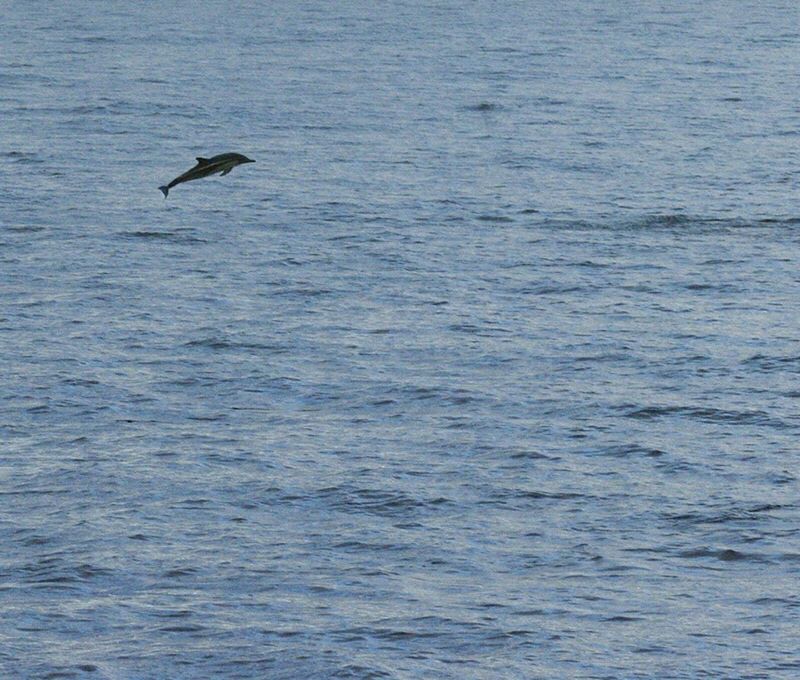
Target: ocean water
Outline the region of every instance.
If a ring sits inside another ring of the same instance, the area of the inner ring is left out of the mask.
[[[800,567],[800,358],[798,293],[800,289],[800,12],[795,2],[398,2],[394,3],[40,2],[5,0],[0,11],[0,678],[143,680],[211,678],[797,678]],[[227,175],[181,185],[165,201],[157,188],[205,157],[230,150],[258,160]]]

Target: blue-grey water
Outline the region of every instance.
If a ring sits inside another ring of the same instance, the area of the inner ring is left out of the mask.
[[[0,678],[143,680],[211,678],[796,678],[800,673],[800,487],[797,470],[800,429],[800,11],[795,1],[491,2],[38,2],[7,0],[0,5]],[[227,175],[179,185],[165,201],[157,188],[205,157],[230,150],[258,160]]]

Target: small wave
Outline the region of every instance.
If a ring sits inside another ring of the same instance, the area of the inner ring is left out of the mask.
[[[448,330],[461,333],[464,333],[481,337],[492,337],[500,335],[505,335],[511,332],[510,330],[498,327],[494,327],[490,325],[484,326],[480,326],[470,323],[457,323],[448,326]]]
[[[758,224],[763,225],[795,225],[800,224],[800,217],[795,218],[765,218],[758,221]]]
[[[641,226],[645,228],[656,229],[663,228],[672,229],[678,227],[684,227],[693,223],[692,218],[684,214],[663,214],[659,215],[654,215],[646,217],[641,221]]]
[[[30,583],[41,586],[47,586],[62,587],[85,582],[111,574],[110,570],[89,564],[81,564],[74,566],[64,565],[63,559],[55,557],[45,557],[39,562],[26,568],[30,574],[25,580]]]
[[[178,625],[166,626],[159,628],[160,631],[165,632],[172,632],[187,633],[200,632],[206,629],[205,627],[195,624],[188,624],[184,625]]]
[[[549,295],[562,295],[584,291],[584,287],[579,286],[548,284],[544,284],[523,287],[513,290],[514,293],[521,296],[526,295],[546,296]]]
[[[670,406],[653,406],[630,409],[624,414],[628,417],[645,420],[649,420],[672,416],[685,417],[709,423],[757,424],[762,425],[784,426],[783,422],[769,416],[766,412],[758,410],[744,411],[735,411],[706,407]]]
[[[358,664],[348,664],[332,672],[330,677],[336,679],[340,678],[344,679],[365,678],[379,680],[382,678],[390,678],[394,676],[390,673],[374,667],[365,666]]]
[[[109,37],[101,35],[84,35],[82,36],[76,36],[71,39],[71,42],[90,44],[94,45],[105,44],[114,44],[118,41]]]
[[[186,576],[190,576],[196,573],[197,570],[192,568],[176,568],[164,572],[163,577],[166,578],[181,578]]]
[[[49,670],[39,669],[36,677],[42,680],[67,680],[81,677],[85,677],[84,673],[95,673],[99,668],[92,664],[86,664],[82,663],[71,666],[56,666]]]
[[[293,296],[306,297],[315,297],[329,295],[333,293],[331,289],[321,288],[299,287],[298,288],[286,289],[276,292],[275,295],[289,297]]]
[[[740,218],[726,218],[690,215],[682,213],[646,215],[622,219],[611,217],[592,219],[563,219],[547,218],[531,223],[542,230],[574,231],[624,231],[671,231],[700,234],[749,229],[778,228],[793,228],[800,224],[800,217],[768,217],[748,219]]]
[[[614,445],[595,449],[599,455],[604,455],[613,457],[624,458],[631,456],[641,456],[654,458],[664,456],[665,452],[663,450],[635,444],[626,444],[622,445]]]
[[[460,406],[465,405],[480,399],[480,395],[465,389],[452,389],[444,387],[405,386],[400,390],[404,397],[416,401],[424,401],[433,400],[438,403]]]
[[[108,112],[108,107],[103,105],[95,104],[85,104],[70,108],[67,112],[79,115],[85,115],[97,113],[98,114],[104,114]]]
[[[508,493],[513,497],[534,500],[572,500],[582,498],[591,498],[588,495],[575,492],[560,492],[552,493],[541,491],[514,491]]]
[[[244,350],[267,351],[277,353],[281,353],[289,350],[286,346],[274,344],[243,341],[230,340],[226,338],[217,336],[210,336],[205,338],[201,338],[185,342],[182,346],[192,348],[198,347],[219,350]]]
[[[511,459],[518,460],[550,460],[551,457],[534,450],[518,449],[519,450],[514,450],[508,454]]]
[[[697,548],[678,553],[680,557],[693,559],[702,558],[712,558],[724,562],[734,562],[743,561],[762,562],[767,561],[765,556],[753,553],[744,553],[730,548],[726,549]]]
[[[486,101],[475,104],[466,106],[465,105],[464,110],[468,111],[479,112],[488,112],[500,110],[502,107],[498,104],[491,102]]]
[[[753,367],[762,372],[768,373],[776,371],[784,372],[788,371],[792,372],[796,372],[800,371],[800,355],[796,356],[770,356],[762,354],[756,354],[742,361],[743,365],[753,368]]]
[[[447,499],[440,497],[429,499],[420,499],[414,498],[403,492],[395,490],[362,488],[353,488],[348,486],[322,488],[315,494],[319,498],[326,499],[334,509],[350,513],[364,513],[381,516],[396,517],[404,517],[426,508],[432,509],[451,502]]]
[[[489,214],[482,214],[477,217],[478,221],[484,222],[497,223],[513,223],[514,219],[508,216],[503,215]]]
[[[3,228],[8,231],[19,233],[32,233],[44,231],[47,227],[35,225],[9,225]]]
[[[207,243],[208,240],[188,235],[185,233],[169,231],[158,231],[136,230],[134,231],[128,231],[120,232],[120,237],[131,239],[145,239],[160,240],[183,244],[190,244]]]
[[[12,162],[22,164],[40,164],[46,162],[35,153],[18,151],[0,152],[0,158],[4,158],[8,159]]]
[[[782,510],[784,506],[778,505],[765,504],[760,506],[754,506],[750,508],[729,508],[710,512],[689,512],[677,514],[667,514],[663,515],[666,520],[685,526],[694,526],[724,524],[734,523],[738,525],[747,524],[764,523],[772,520],[776,510]]]

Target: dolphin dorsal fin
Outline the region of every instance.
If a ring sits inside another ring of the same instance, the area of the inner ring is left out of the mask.
[[[211,162],[208,158],[200,157],[196,157],[196,159],[199,165],[205,165]]]

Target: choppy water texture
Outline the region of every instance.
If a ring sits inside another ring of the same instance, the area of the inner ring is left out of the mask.
[[[41,3],[6,1],[0,25],[0,673],[5,678],[756,678],[798,678],[800,352],[798,325],[800,17],[795,2],[339,3]],[[157,189],[204,155],[243,152],[259,161],[221,177],[180,185],[164,200]]]

